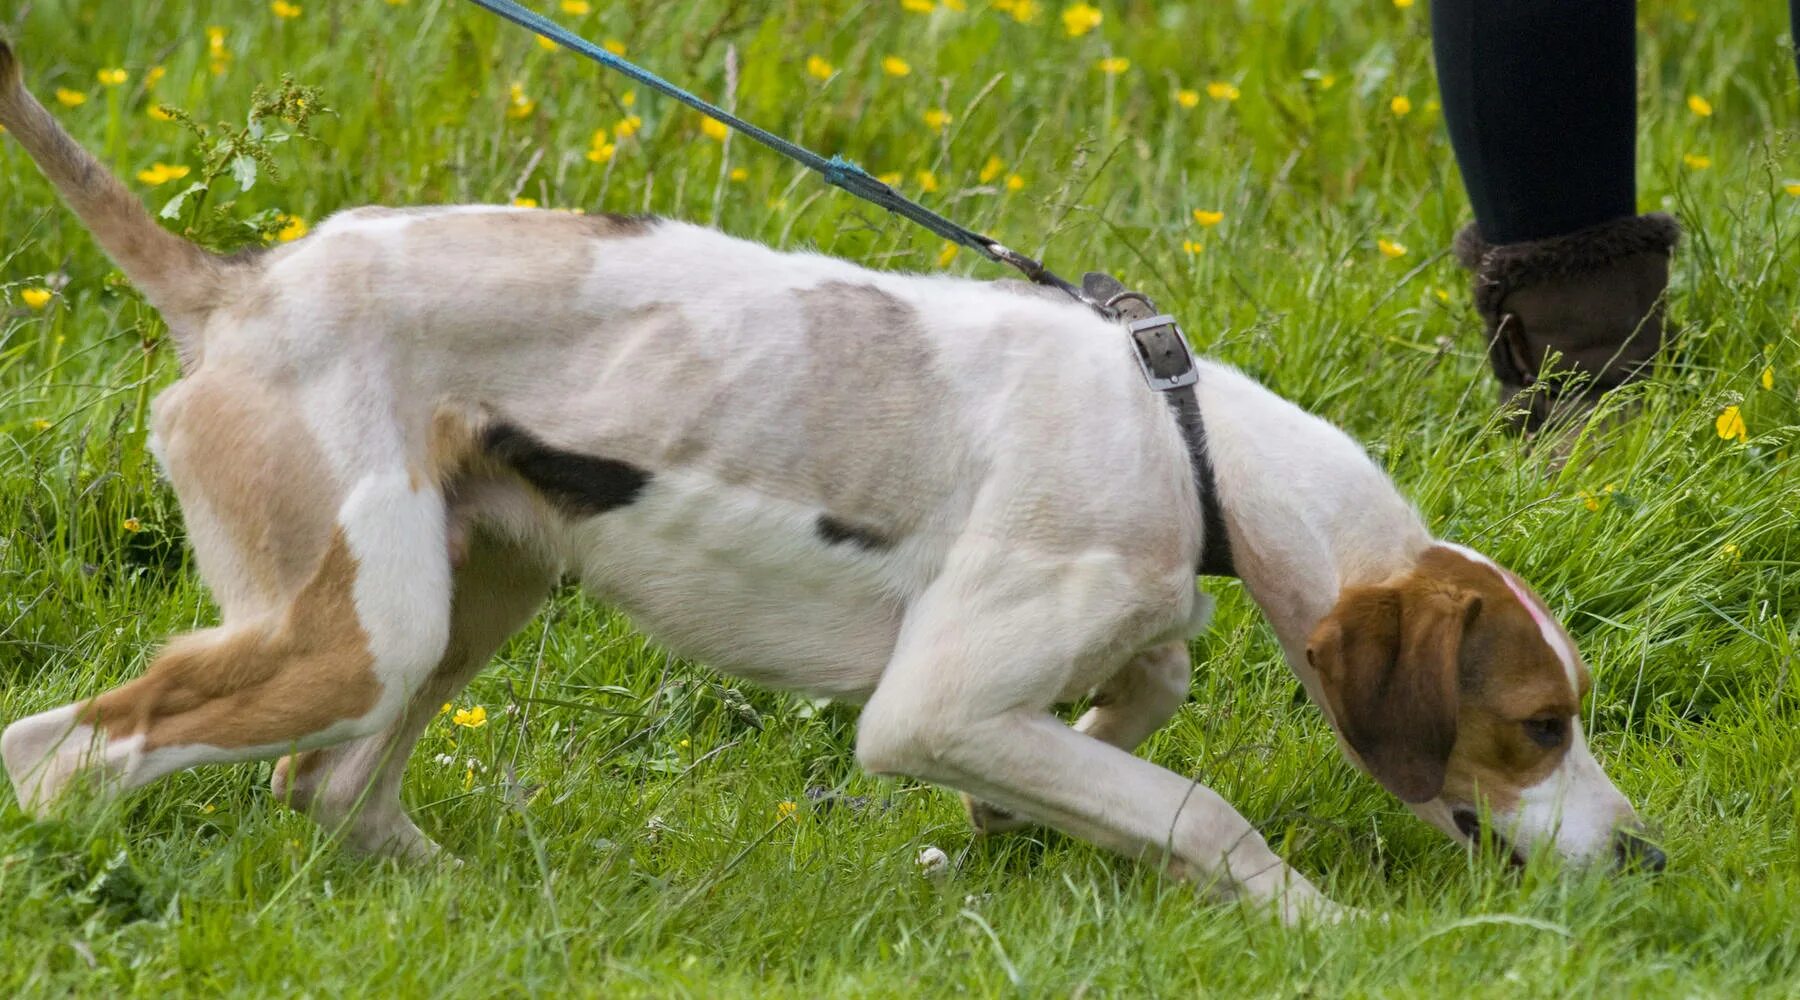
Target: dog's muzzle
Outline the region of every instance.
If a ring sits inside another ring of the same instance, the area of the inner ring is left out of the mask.
[[[1619,829],[1613,836],[1615,866],[1618,870],[1625,871],[1636,869],[1654,873],[1665,869],[1667,862],[1666,854],[1642,834]],[[1476,811],[1458,808],[1451,813],[1456,826],[1471,843],[1481,843],[1484,828]],[[1489,828],[1486,832],[1494,845],[1505,851],[1513,866],[1522,866],[1525,862],[1524,854],[1511,841]]]

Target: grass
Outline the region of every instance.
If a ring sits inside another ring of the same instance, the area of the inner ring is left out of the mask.
[[[1199,345],[1358,434],[1446,536],[1481,546],[1534,582],[1572,627],[1596,673],[1587,715],[1598,753],[1625,791],[1662,826],[1672,865],[1662,877],[1576,875],[1539,863],[1520,873],[1451,846],[1343,762],[1239,587],[1222,583],[1218,624],[1199,641],[1193,700],[1143,753],[1215,787],[1335,898],[1389,915],[1346,927],[1287,932],[1089,846],[1048,834],[973,841],[948,793],[857,773],[851,713],[737,685],[657,650],[620,618],[563,592],[456,704],[489,712],[481,729],[434,722],[416,754],[404,794],[423,827],[469,863],[424,873],[345,856],[323,832],[270,801],[267,764],[185,773],[110,808],[39,823],[0,807],[0,991],[10,995],[670,995],[1775,996],[1800,990],[1800,701],[1790,680],[1800,588],[1794,436],[1800,427],[1796,267],[1796,85],[1775,3],[1677,1],[1643,11],[1640,199],[1688,225],[1671,292],[1681,345],[1654,380],[1628,393],[1638,415],[1584,436],[1561,467],[1501,429],[1461,275],[1441,252],[1467,214],[1434,100],[1424,6],[1301,0],[1106,5],[1101,26],[1071,38],[1057,7],[1033,2],[1031,24],[978,0],[923,16],[894,3],[619,2],[561,19],[711,96],[727,92],[748,118],[901,179],[908,192],[1061,268],[1112,267],[1180,316]],[[79,137],[129,177],[160,162],[200,169],[208,152],[146,110],[165,101],[205,121],[243,121],[254,89],[288,74],[323,91],[317,141],[281,144],[250,191],[214,190],[241,238],[356,204],[534,200],[546,206],[656,212],[886,267],[999,274],[744,143],[707,138],[696,117],[452,0],[383,4],[303,0],[291,19],[263,5],[150,1],[124,6],[38,2],[3,16],[37,90],[86,96],[60,113]],[[90,696],[137,673],[164,636],[214,620],[185,551],[180,513],[144,448],[144,405],[176,372],[159,327],[10,142],[0,148],[0,719]],[[924,878],[913,860],[928,845],[952,856],[948,877]],[[1738,405],[1749,441],[1722,441],[1714,421]],[[193,178],[140,187],[158,207]]]

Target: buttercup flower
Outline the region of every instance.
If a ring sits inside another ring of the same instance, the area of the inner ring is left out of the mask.
[[[521,82],[514,81],[509,87],[509,96],[506,114],[509,119],[520,120],[530,117],[534,113],[537,106],[535,100],[528,97]]]
[[[1233,84],[1225,81],[1214,81],[1206,85],[1206,92],[1208,96],[1216,101],[1235,102],[1241,95],[1239,88]]]
[[[1747,426],[1738,405],[1726,406],[1715,422],[1715,430],[1722,441],[1735,439],[1740,443],[1747,443]]]
[[[282,215],[282,227],[277,233],[277,239],[282,242],[291,242],[305,236],[310,229],[307,223],[302,217],[291,215]]]
[[[475,705],[471,709],[463,710],[456,710],[452,717],[453,726],[474,729],[484,726],[487,721],[487,714],[484,707],[480,705]]]
[[[166,74],[166,67],[159,65],[150,67],[145,73],[144,81],[145,87],[155,87]]]
[[[1690,170],[1701,171],[1711,168],[1712,162],[1709,156],[1702,154],[1689,153],[1683,155],[1683,162]]]
[[[282,0],[273,0],[271,7],[272,12],[279,18],[286,20],[298,18],[302,13],[302,8],[298,5]]]
[[[885,172],[877,175],[877,180],[882,183],[890,187],[898,185],[903,182],[903,175],[899,172],[896,171],[892,172]]]
[[[1029,24],[1034,22],[1039,12],[1039,7],[1036,0],[995,0],[993,5],[995,9],[1007,13],[1016,21],[1023,24]]]
[[[1006,188],[1010,191],[1017,191],[1023,189],[1026,183],[1024,178],[1016,173],[1008,175],[1005,182]]]
[[[1107,75],[1118,75],[1124,73],[1130,66],[1129,59],[1122,57],[1109,57],[1097,60],[1096,67],[1101,72]]]
[[[625,56],[627,49],[623,42],[614,38],[608,38],[603,40],[601,44],[603,49],[617,56]]]
[[[1783,183],[1783,189],[1785,193],[1791,196],[1800,196],[1800,180],[1788,180]]]
[[[126,533],[137,533],[142,531],[143,527],[141,521],[135,517],[128,517],[123,520],[121,527]]]
[[[1200,255],[1204,250],[1204,244],[1185,239],[1182,242],[1182,248],[1184,252],[1190,255]]]
[[[565,14],[573,16],[583,16],[591,13],[592,8],[590,3],[585,0],[563,0],[559,5],[560,10]]]
[[[21,300],[26,306],[34,311],[42,311],[52,299],[52,292],[47,288],[24,288],[20,293]]]
[[[1177,91],[1175,97],[1176,102],[1180,107],[1190,109],[1198,105],[1200,98],[1199,92],[1184,88]]]
[[[917,173],[916,178],[921,190],[927,193],[936,192],[939,186],[935,173],[929,170],[922,170]]]
[[[959,248],[956,243],[946,241],[940,251],[937,257],[937,264],[940,268],[948,266],[954,259],[957,255]]]
[[[64,88],[57,88],[55,92],[56,101],[67,107],[76,107],[85,103],[89,99],[85,93]]]
[[[642,128],[642,118],[634,114],[626,117],[614,125],[613,132],[615,139],[621,139],[633,136]]]
[[[952,121],[952,116],[947,112],[941,109],[928,109],[922,116],[926,125],[934,132],[942,132],[943,128]]]
[[[43,418],[35,418],[32,422],[33,429],[41,432],[50,429],[53,425],[50,420]]]
[[[778,820],[785,820],[794,816],[797,811],[797,806],[795,802],[791,801],[783,801],[777,804],[776,811]]]
[[[1774,383],[1774,372],[1772,366],[1766,366],[1762,372],[1759,380],[1761,385],[1764,390],[1772,390]]]
[[[1204,228],[1210,228],[1222,222],[1225,216],[1223,211],[1200,209],[1194,209],[1192,215],[1195,222]]]
[[[704,118],[701,123],[701,130],[705,136],[716,141],[722,142],[728,137],[729,131],[725,124],[712,118]]]
[[[593,134],[590,150],[586,153],[586,157],[589,161],[597,163],[604,163],[611,160],[616,148],[613,143],[609,141],[609,133],[603,128],[598,130]]]
[[[748,169],[741,167],[736,167],[731,170],[728,175],[729,179],[733,182],[743,182],[749,175]]]
[[[536,199],[528,197],[515,197],[512,203],[514,207],[529,208],[534,208],[538,207],[538,203]]]
[[[1698,95],[1690,95],[1687,99],[1687,106],[1692,113],[1700,117],[1710,117],[1713,112],[1712,104],[1704,98]]]
[[[1392,0],[1393,4],[1396,8],[1404,10],[1411,8],[1414,4],[1415,0]]]
[[[980,183],[989,183],[998,177],[1004,170],[1004,162],[997,156],[990,156],[984,164],[977,177]]]
[[[1735,563],[1741,559],[1741,549],[1737,544],[1728,542],[1722,545],[1720,551],[1720,556],[1729,561]]]
[[[157,186],[172,180],[178,180],[190,174],[190,167],[179,165],[170,165],[156,161],[150,168],[139,171],[136,176],[141,182],[151,186]]]
[[[554,51],[559,47],[558,43],[547,37],[540,35],[535,35],[534,39],[537,45],[542,49],[546,51]]]
[[[98,82],[105,86],[115,86],[123,84],[129,79],[129,73],[123,68],[100,69],[96,75]]]
[[[883,70],[889,75],[897,77],[908,76],[911,72],[910,64],[905,60],[897,56],[890,55],[882,59],[881,64]]]
[[[832,76],[835,72],[835,67],[825,59],[817,55],[810,55],[805,66],[807,73],[817,79],[824,80]]]
[[[1398,258],[1408,254],[1408,248],[1403,244],[1380,237],[1377,241],[1377,246],[1380,253],[1389,258]]]
[[[931,13],[935,8],[935,0],[900,0],[900,4],[903,10],[914,13],[927,14]]]
[[[1087,34],[1103,22],[1103,13],[1097,8],[1085,3],[1077,3],[1064,9],[1061,16],[1067,35],[1071,37],[1077,37]]]
[[[1412,104],[1409,98],[1403,95],[1393,97],[1389,105],[1392,113],[1397,117],[1403,117],[1410,113],[1412,109]]]

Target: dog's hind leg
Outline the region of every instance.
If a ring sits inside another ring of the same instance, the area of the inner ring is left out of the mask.
[[[477,529],[470,535],[466,557],[455,571],[449,642],[441,661],[398,718],[382,733],[328,748],[290,755],[277,763],[271,786],[277,799],[303,811],[329,831],[341,831],[346,845],[356,851],[420,860],[434,856],[439,848],[410,820],[398,795],[410,753],[427,724],[489,661],[497,648],[539,608],[555,579],[554,572],[520,546],[494,539]]]
[[[1186,699],[1191,681],[1191,658],[1185,643],[1173,642],[1147,649],[1132,658],[1094,692],[1091,707],[1075,722],[1074,729],[1123,750],[1132,751],[1168,722]],[[1032,822],[965,794],[962,797],[972,825],[982,833],[994,834],[1032,826]]]
[[[160,653],[142,677],[98,697],[18,720],[0,738],[0,752],[22,806],[41,813],[77,776],[92,776],[105,796],[194,765],[261,759],[374,734],[390,725],[442,660],[449,632],[451,581],[444,499],[436,487],[402,466],[348,474],[334,516],[323,519],[315,557],[298,564],[298,584],[285,602],[233,613],[228,603],[225,625],[177,638]],[[266,515],[264,495],[258,493],[237,511]],[[273,546],[265,526],[255,526],[261,546]],[[258,550],[255,545],[238,544],[238,555]],[[278,449],[282,442],[264,437],[259,443]],[[264,463],[279,476],[281,462]]]

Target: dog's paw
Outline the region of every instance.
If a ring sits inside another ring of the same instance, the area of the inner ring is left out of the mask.
[[[966,794],[961,795],[970,823],[978,834],[989,835],[1003,833],[1026,828],[1035,825],[1029,820],[1018,816],[997,806],[976,799]]]

